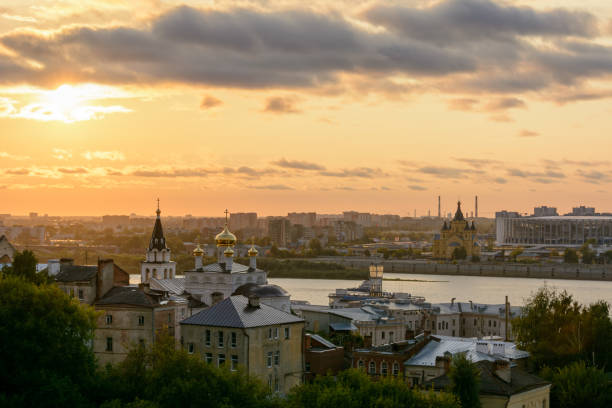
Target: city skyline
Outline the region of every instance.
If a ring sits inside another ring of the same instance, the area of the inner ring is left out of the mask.
[[[0,9],[0,161],[2,212],[20,214],[34,211],[58,215],[148,214],[154,212],[153,199],[161,197],[166,215],[214,215],[232,206],[235,212],[256,211],[264,216],[293,211],[339,212],[343,210],[410,215],[437,214],[436,196],[443,195],[443,214],[451,211],[458,198],[470,205],[476,193],[481,199],[479,215],[491,217],[500,209],[525,212],[540,204],[557,206],[563,212],[584,203],[607,211],[612,168],[605,146],[609,145],[612,56],[612,4],[604,1],[582,2],[566,0],[546,4],[523,1],[459,0],[396,2],[364,1],[313,2],[307,7],[296,1],[195,1],[188,4],[172,1],[101,2],[97,0],[52,2],[8,1]]]

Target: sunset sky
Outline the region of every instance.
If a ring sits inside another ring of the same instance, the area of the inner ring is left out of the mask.
[[[481,216],[490,216],[502,209],[526,212],[536,205],[556,206],[563,212],[581,203],[612,212],[612,2],[608,0],[509,1],[475,0],[410,1],[311,0],[195,1],[186,3],[163,0],[2,0],[0,12],[0,213],[24,214],[32,210],[53,215],[153,214],[159,196],[164,214],[222,215],[226,206],[231,212],[255,211],[262,215],[280,215],[290,211],[334,212],[351,210],[407,215],[435,213],[437,196],[442,195],[444,213],[450,211],[458,198],[464,200],[468,211],[473,210],[473,195],[479,195]]]

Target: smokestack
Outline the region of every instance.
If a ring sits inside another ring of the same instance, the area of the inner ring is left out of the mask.
[[[441,196],[438,196],[438,218],[441,218]]]
[[[508,297],[506,294],[505,299],[505,337],[505,341],[509,341],[508,329],[509,311],[509,306]]]
[[[478,218],[478,196],[475,196],[475,218]]]

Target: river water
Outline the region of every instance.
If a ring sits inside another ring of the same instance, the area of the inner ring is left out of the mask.
[[[612,281],[592,281],[522,278],[489,277],[477,276],[433,275],[385,273],[385,279],[402,279],[406,281],[383,281],[383,290],[389,292],[404,292],[426,297],[426,301],[434,303],[443,302],[450,302],[453,297],[458,301],[466,302],[470,300],[476,303],[504,304],[504,296],[508,295],[510,303],[514,305],[522,305],[527,298],[540,287],[544,285],[561,290],[567,290],[577,300],[582,303],[587,304],[600,300],[604,300],[612,304]],[[290,293],[292,300],[305,300],[313,304],[328,305],[328,295],[338,288],[351,288],[359,286],[361,281],[355,280],[295,279],[291,278],[270,278],[269,283],[279,285]],[[130,275],[130,283],[135,284],[140,282],[140,275]]]

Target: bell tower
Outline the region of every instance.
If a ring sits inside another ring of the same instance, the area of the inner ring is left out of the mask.
[[[176,275],[176,263],[171,260],[171,250],[167,247],[160,217],[161,211],[159,205],[159,198],[157,202],[156,218],[153,230],[148,247],[146,251],[146,256],[145,261],[141,262],[141,283],[148,283],[152,278],[159,279],[174,279]]]

